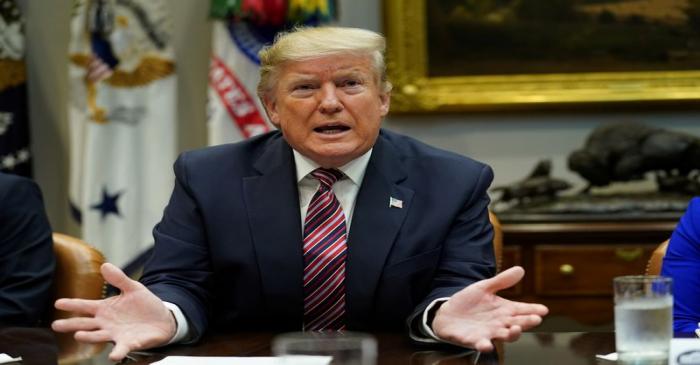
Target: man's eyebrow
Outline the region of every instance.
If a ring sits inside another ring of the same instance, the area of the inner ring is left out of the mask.
[[[294,73],[296,74],[290,74],[287,80],[287,83],[292,83],[305,82],[314,81],[318,79],[318,78],[312,75],[299,73]]]
[[[366,73],[359,69],[353,69],[349,70],[342,70],[334,74],[335,77],[343,77],[350,76],[363,78],[368,77]]]

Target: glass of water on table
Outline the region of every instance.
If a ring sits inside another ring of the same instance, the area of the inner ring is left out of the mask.
[[[667,364],[670,341],[673,336],[673,319],[672,310],[673,306],[672,285],[672,278],[657,276],[621,276],[613,279],[615,308],[615,328],[616,350],[618,354],[619,363],[626,364]]]

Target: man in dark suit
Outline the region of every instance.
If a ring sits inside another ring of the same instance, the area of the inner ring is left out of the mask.
[[[55,259],[53,251],[52,231],[45,213],[41,192],[33,180],[0,172],[0,326],[35,326],[47,319],[46,314],[51,310],[52,288]]]
[[[415,341],[434,342],[445,341],[489,352],[492,339],[515,340],[523,329],[537,325],[548,311],[543,305],[512,302],[496,296],[496,291],[515,284],[523,276],[522,268],[513,268],[493,277],[495,269],[487,207],[489,201],[486,191],[492,179],[491,168],[473,160],[424,145],[416,140],[380,129],[381,119],[388,113],[391,84],[385,78],[383,56],[384,38],[370,31],[345,28],[310,28],[289,33],[277,39],[274,45],[261,52],[261,79],[258,91],[272,123],[281,129],[242,143],[183,153],[175,164],[176,184],[162,221],[153,229],[157,244],[140,283],[129,279],[109,263],[102,268],[106,280],[122,290],[122,295],[102,301],[58,300],[57,308],[84,313],[87,317],[54,322],[57,331],[76,331],[77,339],[90,342],[115,341],[110,359],[122,359],[128,351],[182,341],[195,341],[210,327],[287,330],[399,329],[408,324],[410,335]]]

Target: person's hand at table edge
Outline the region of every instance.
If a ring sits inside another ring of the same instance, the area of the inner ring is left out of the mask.
[[[489,352],[493,350],[492,340],[516,341],[522,332],[540,324],[543,317],[549,312],[545,305],[517,302],[505,299],[495,294],[499,291],[511,287],[518,283],[524,275],[524,268],[516,266],[508,269],[491,278],[482,280],[470,285],[456,293],[437,310],[432,325],[433,331],[437,337],[446,342],[475,349],[482,352]]]
[[[118,268],[112,264],[106,263],[101,266],[101,272],[105,280],[110,284],[121,290],[120,295],[100,300],[91,300],[72,298],[63,298],[56,301],[55,305],[57,309],[79,314],[81,316],[57,320],[52,323],[53,330],[60,332],[75,332],[74,336],[76,340],[89,343],[114,342],[114,347],[108,356],[111,361],[118,361],[124,358],[129,352],[155,347],[166,344],[175,334],[177,326],[172,314],[166,307],[161,300],[140,283],[131,279]]]

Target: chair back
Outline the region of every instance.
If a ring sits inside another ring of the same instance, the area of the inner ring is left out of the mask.
[[[104,298],[106,286],[100,272],[101,265],[105,262],[105,258],[100,251],[77,238],[65,234],[53,233],[54,252],[56,259],[56,265],[54,283],[54,299],[65,298],[98,299]],[[76,342],[71,334],[59,332],[56,336],[59,348],[58,360],[59,364],[74,364],[93,357],[102,351],[104,344],[90,344]],[[77,314],[61,311],[54,309],[52,320],[67,318],[77,316]]]
[[[54,253],[56,257],[55,284],[55,298],[67,298],[100,299],[104,297],[105,282],[100,272],[101,265],[106,261],[100,251],[77,238],[59,233],[53,233]],[[55,319],[69,317],[68,313],[57,311]]]
[[[645,272],[646,275],[660,275],[661,271],[662,264],[669,242],[668,238],[667,240],[663,242],[653,251],[651,256],[647,264]]]
[[[502,266],[503,248],[503,236],[501,224],[498,218],[493,212],[489,211],[489,218],[491,223],[493,227],[493,240],[494,256],[495,254],[497,272],[500,272]]]

